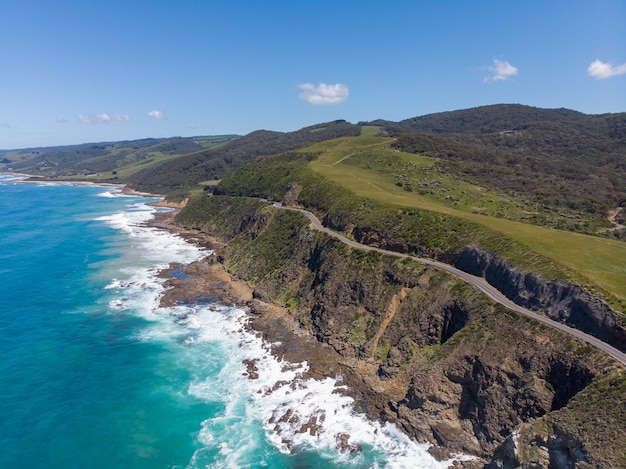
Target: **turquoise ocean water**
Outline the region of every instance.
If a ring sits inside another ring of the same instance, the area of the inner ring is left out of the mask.
[[[432,460],[424,446],[415,443],[391,426],[372,422],[354,412],[351,399],[332,392],[341,384],[340,377],[319,381],[298,379],[306,364],[278,363],[258,338],[241,329],[247,311],[211,303],[160,309],[157,301],[164,287],[156,272],[174,262],[190,262],[208,254],[169,233],[141,225],[155,214],[149,199],[125,196],[111,188],[17,183],[14,177],[0,174],[0,468],[228,468],[391,467],[444,468],[449,464]],[[298,426],[280,418],[288,412],[302,423],[314,417],[323,424],[318,434],[298,433]],[[258,359],[259,380],[245,378],[245,359]],[[343,453],[336,448],[339,434],[350,434],[349,444],[360,450]],[[294,385],[275,385],[288,380]]]

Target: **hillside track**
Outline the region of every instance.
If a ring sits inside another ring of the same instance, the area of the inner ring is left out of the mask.
[[[310,221],[313,228],[338,240],[352,248],[367,251],[373,251],[399,258],[407,258],[443,270],[472,285],[494,301],[517,313],[530,318],[575,337],[593,346],[606,353],[626,367],[626,354],[597,338],[559,322],[553,320],[539,313],[530,310],[516,304],[482,278],[460,270],[451,265],[430,259],[412,256],[408,254],[391,251],[359,243],[323,226],[320,220],[311,212],[307,210],[293,207],[287,207],[275,203],[273,207],[303,213]]]

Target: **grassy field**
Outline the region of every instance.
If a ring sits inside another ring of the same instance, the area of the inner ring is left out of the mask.
[[[307,151],[319,152],[321,156],[310,163],[310,167],[319,174],[340,184],[357,195],[396,205],[431,210],[470,220],[502,233],[524,244],[534,251],[589,279],[590,282],[613,294],[626,306],[626,243],[599,237],[564,231],[502,218],[508,214],[508,218],[536,215],[534,208],[523,201],[513,201],[454,179],[444,173],[433,174],[436,159],[397,152],[390,147],[391,138],[376,137],[374,128],[366,128],[361,137],[351,137],[325,142],[308,147]],[[423,173],[422,180],[417,185],[426,183],[432,185],[408,190],[398,169],[398,161],[413,174]],[[396,161],[390,165],[386,163],[390,158]]]

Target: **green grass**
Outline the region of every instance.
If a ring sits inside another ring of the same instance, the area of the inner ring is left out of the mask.
[[[107,180],[115,177],[124,178],[140,170],[148,167],[155,166],[180,157],[180,155],[164,155],[158,152],[150,152],[148,158],[138,161],[134,161],[130,163],[121,165],[113,171],[99,173],[94,179],[99,180]]]
[[[164,155],[159,152],[150,152],[146,158],[128,163],[125,163],[123,159],[118,163],[118,167],[114,170],[108,171],[104,171],[94,174],[86,176],[81,174],[76,175],[59,177],[60,180],[77,181],[82,181],[86,180],[98,182],[99,181],[110,181],[114,179],[123,179],[140,170],[148,167],[155,166],[180,157],[182,155]]]
[[[479,198],[481,190],[457,183],[460,189],[456,189],[477,198],[456,206],[452,203],[443,203],[440,199],[413,191],[409,192],[395,183],[397,178],[382,167],[391,153],[403,164],[412,164],[415,170],[430,171],[436,163],[435,159],[396,152],[389,147],[393,139],[374,136],[374,132],[369,129],[359,137],[348,137],[313,145],[305,150],[321,155],[315,160],[310,162],[310,168],[319,174],[339,184],[356,195],[398,206],[430,210],[472,221],[504,234],[544,256],[589,279],[590,283],[598,285],[621,300],[626,306],[626,243],[599,237],[559,230],[488,215],[506,209],[521,212],[531,211],[528,206],[507,201],[496,194],[488,193]],[[437,177],[442,181],[439,186],[450,189],[453,182],[448,175],[442,174]],[[474,210],[474,205],[483,203],[484,210]],[[368,168],[367,155],[374,158]]]
[[[387,184],[391,183],[407,192],[412,192],[429,200],[458,210],[517,221],[531,221],[535,224],[554,227],[572,222],[582,224],[582,216],[572,213],[556,213],[536,204],[532,204],[518,197],[514,198],[463,181],[453,172],[451,167],[443,165],[438,159],[425,156],[401,152],[387,147],[379,148],[374,146],[341,161],[342,165],[349,165],[355,169],[360,168],[383,176]]]

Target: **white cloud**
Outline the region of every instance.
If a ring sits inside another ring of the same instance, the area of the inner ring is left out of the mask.
[[[110,115],[103,113],[104,114],[90,115],[80,114],[78,117],[79,121],[88,124],[98,124],[102,123],[107,124],[115,124],[129,121],[130,120],[129,116],[124,114]]]
[[[148,116],[155,119],[160,120],[164,119],[165,118],[164,111],[156,109],[147,113]]]
[[[502,61],[497,59],[493,59],[494,66],[485,67],[485,70],[488,70],[492,75],[484,78],[484,83],[491,83],[499,81],[503,81],[513,76],[518,76],[518,69],[506,61]]]
[[[67,119],[63,118],[57,118],[56,121],[57,123],[64,124],[70,122]]]
[[[299,94],[299,98],[312,104],[317,105],[331,105],[340,103],[346,100],[349,94],[349,90],[347,86],[339,83],[332,85],[321,83],[317,86],[310,83],[296,85],[303,91]]]
[[[626,74],[626,63],[621,65],[616,66],[611,63],[605,63],[600,60],[596,60],[590,64],[587,70],[588,75],[598,80],[605,79],[620,75]]]

